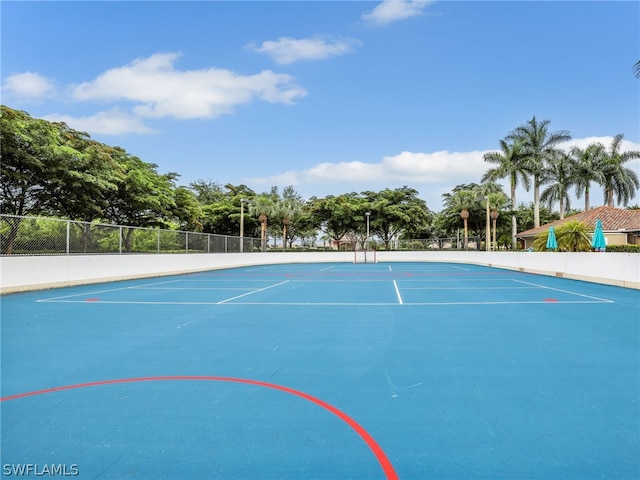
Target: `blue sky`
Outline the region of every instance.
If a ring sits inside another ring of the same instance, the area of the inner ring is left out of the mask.
[[[292,184],[305,198],[407,185],[418,190],[432,210],[441,210],[441,195],[460,183],[477,182],[489,166],[483,160],[483,153],[498,148],[498,141],[533,116],[551,121],[551,130],[568,130],[573,139],[570,145],[585,146],[596,139],[608,144],[613,135],[624,133],[626,149],[640,150],[640,81],[633,76],[632,66],[640,57],[639,2],[516,1],[484,2],[343,1],[41,2],[2,0],[2,103],[40,118],[62,121],[104,143],[120,146],[145,161],[157,164],[160,173],[177,172],[183,185],[199,179],[246,185],[259,192]],[[591,205],[602,204],[602,193],[594,187]],[[532,202],[532,192],[518,192],[518,202]],[[578,199],[571,206],[583,207]]]

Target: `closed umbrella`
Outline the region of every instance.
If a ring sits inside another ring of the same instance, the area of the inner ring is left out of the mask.
[[[556,250],[558,247],[554,228],[555,227],[551,226],[549,228],[547,242],[545,247],[549,250]]]
[[[602,223],[600,219],[597,219],[593,236],[591,244],[593,248],[597,251],[604,251],[606,248],[606,243],[603,231]]]

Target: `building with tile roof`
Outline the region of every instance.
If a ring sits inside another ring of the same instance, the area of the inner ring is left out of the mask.
[[[640,210],[630,210],[606,206],[601,206],[541,226],[518,233],[517,237],[521,243],[521,247],[525,249],[532,247],[534,239],[538,234],[548,230],[550,226],[557,227],[569,221],[579,221],[587,225],[593,230],[598,219],[602,221],[605,238],[608,245],[614,245],[631,244],[640,245]]]

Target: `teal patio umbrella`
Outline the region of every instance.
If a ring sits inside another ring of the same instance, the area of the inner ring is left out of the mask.
[[[591,245],[596,251],[604,251],[606,248],[606,243],[603,231],[602,223],[600,219],[597,219]]]
[[[547,242],[545,247],[549,250],[556,250],[558,247],[554,228],[555,227],[551,226],[549,228]]]

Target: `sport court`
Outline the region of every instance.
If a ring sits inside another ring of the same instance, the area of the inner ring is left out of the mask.
[[[2,296],[2,465],[76,465],[79,478],[130,479],[545,479],[639,479],[640,423],[640,297],[635,290],[472,265],[435,263],[328,263],[257,266]]]

